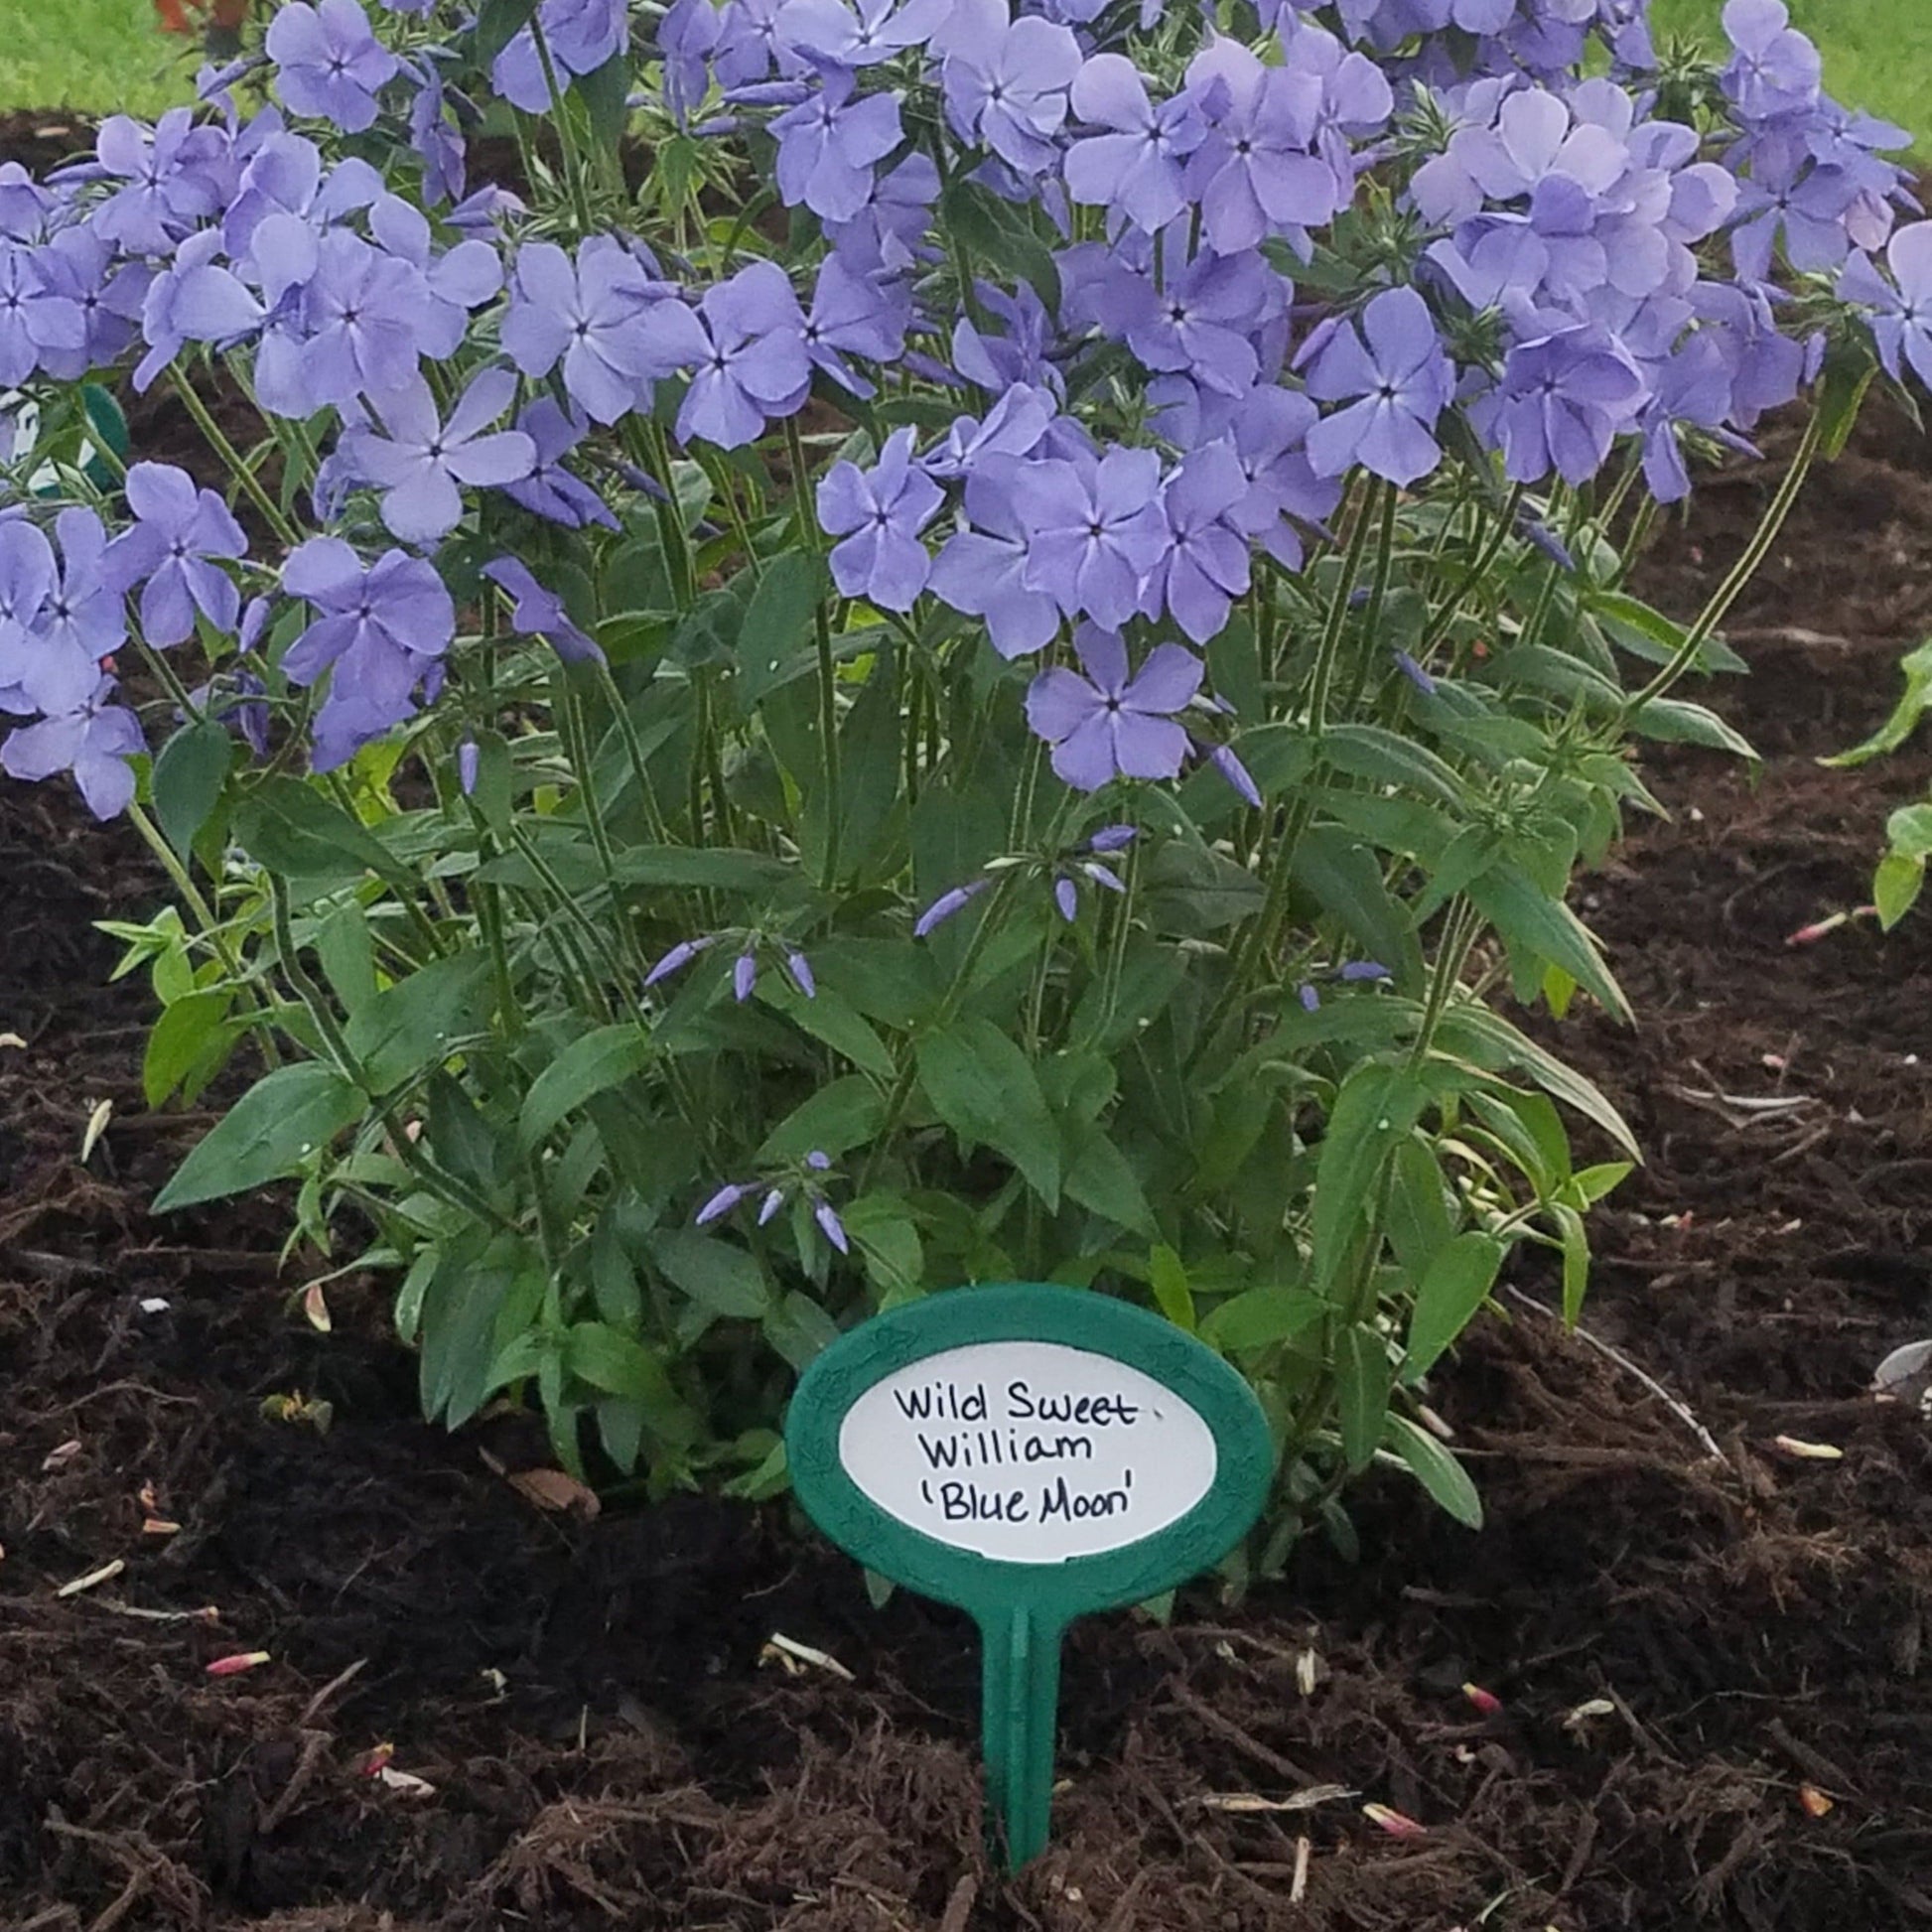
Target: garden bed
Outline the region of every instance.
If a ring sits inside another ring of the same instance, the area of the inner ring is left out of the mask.
[[[1862,921],[1795,948],[1793,930],[1861,902],[1883,812],[1932,779],[1924,750],[1849,774],[1814,766],[1883,716],[1899,646],[1932,628],[1932,484],[1909,433],[1876,421],[1825,476],[1732,626],[1758,670],[1722,697],[1769,759],[1759,782],[1711,755],[1670,753],[1649,767],[1675,822],[1643,827],[1588,887],[1590,916],[1647,1022],[1635,1035],[1581,1016],[1565,1037],[1635,1121],[1651,1160],[1599,1216],[1591,1331],[1669,1381],[1719,1443],[1722,1461],[1619,1365],[1514,1301],[1440,1378],[1440,1402],[1484,1488],[1490,1526],[1471,1536],[1399,1481],[1361,1491],[1359,1566],[1312,1546],[1232,1615],[1197,1593],[1172,1630],[1121,1615],[1078,1629],[1068,1649],[1055,1850],[1013,1885],[981,1862],[974,1745],[975,1644],[960,1620],[903,1597],[875,1612],[855,1572],[770,1511],[614,1503],[593,1523],[537,1508],[496,1471],[541,1461],[540,1441],[501,1421],[453,1440],[416,1422],[413,1362],[384,1337],[380,1296],[338,1284],[327,1337],[292,1307],[267,1208],[150,1220],[143,1209],[201,1124],[142,1116],[137,1072],[145,988],[100,988],[113,951],[85,922],[155,898],[139,847],[50,790],[0,792],[0,1027],[26,1038],[0,1065],[0,1921],[19,1928],[146,1926],[875,1928],[1504,1928],[1908,1926],[1932,1918],[1932,1428],[1861,1392],[1885,1351],[1932,1328],[1923,1234],[1932,1187],[1932,961],[1921,916],[1887,939]],[[1652,594],[1686,611],[1755,520],[1771,469],[1719,482],[1650,569]],[[759,1662],[774,1632],[832,1654],[853,1679]],[[263,1401],[297,1393],[333,1406],[331,1429],[268,1418]],[[81,1134],[100,1100],[116,1111],[84,1168]],[[1420,1837],[1379,1831],[1366,1801],[1418,1820]],[[211,1659],[261,1649],[269,1663],[210,1679]],[[1842,1448],[1842,1461],[1794,1458],[1779,1436]],[[380,1745],[426,1792],[368,1773]],[[119,1559],[125,1571],[70,1596],[57,1588]],[[1740,1109],[1713,1095],[1801,1100],[1787,1109]]]

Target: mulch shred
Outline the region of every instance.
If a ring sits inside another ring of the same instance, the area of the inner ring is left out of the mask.
[[[1699,752],[1646,760],[1672,821],[1642,826],[1586,890],[1642,1021],[1630,1034],[1585,1012],[1546,1027],[1629,1111],[1650,1161],[1598,1215],[1590,1332],[1679,1395],[1722,1457],[1614,1359],[1536,1310],[1553,1289],[1533,1268],[1439,1380],[1438,1401],[1485,1490],[1488,1528],[1461,1532],[1394,1480],[1363,1485],[1357,1563],[1308,1543],[1285,1581],[1229,1611],[1197,1592],[1172,1629],[1120,1615],[1078,1627],[1068,1643],[1053,1850],[1015,1882],[985,1863],[976,1772],[976,1644],[962,1619],[902,1595],[875,1611],[857,1574],[785,1515],[680,1500],[578,1520],[537,1510],[484,1462],[538,1459],[514,1424],[452,1439],[416,1421],[413,1371],[368,1285],[331,1285],[332,1334],[302,1318],[300,1266],[278,1273],[272,1203],[152,1221],[143,1208],[204,1120],[145,1116],[137,1080],[146,987],[102,984],[114,950],[87,922],[158,903],[157,880],[122,829],[94,829],[56,788],[0,790],[0,1925],[26,1932],[255,1926],[326,1932],[610,1927],[745,1932],[1390,1932],[1881,1928],[1932,1925],[1932,1424],[1863,1393],[1878,1358],[1932,1329],[1932,924],[1917,916],[1888,938],[1861,919],[1793,948],[1794,930],[1862,903],[1882,814],[1932,784],[1925,749],[1852,774],[1817,767],[1884,715],[1900,647],[1932,628],[1932,477],[1905,431],[1875,421],[1812,494],[1732,629],[1756,670],[1716,697],[1767,755],[1760,777]],[[1712,487],[1648,569],[1652,593],[1687,614],[1741,544],[1776,474],[1769,467]],[[854,1680],[759,1661],[774,1631],[833,1654]],[[262,1408],[296,1392],[334,1413],[327,1433]],[[100,1100],[116,1111],[85,1167],[80,1139]],[[218,1678],[207,1663],[259,1649],[268,1663]],[[1362,1811],[1373,1802],[1421,1828],[1392,1835]],[[1838,1461],[1793,1455],[1779,1437],[1841,1449]],[[116,1575],[65,1597],[59,1588],[118,1561]]]

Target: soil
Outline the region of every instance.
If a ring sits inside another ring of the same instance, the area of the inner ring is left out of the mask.
[[[1582,1010],[1549,1031],[1627,1110],[1650,1158],[1593,1222],[1599,1257],[1582,1340],[1544,1313],[1554,1285],[1531,1269],[1440,1378],[1439,1405],[1484,1488],[1488,1526],[1463,1532],[1394,1480],[1360,1490],[1356,1563],[1313,1543],[1235,1611],[1196,1592],[1170,1629],[1122,1615],[1077,1627],[1066,1656],[1054,1848],[1016,1881],[985,1862],[975,1756],[976,1641],[959,1618],[901,1594],[875,1610],[857,1574],[778,1509],[613,1505],[593,1522],[539,1508],[496,1471],[541,1459],[513,1425],[452,1439],[416,1420],[414,1373],[368,1284],[332,1284],[327,1335],[297,1306],[307,1272],[278,1269],[274,1202],[153,1221],[144,1207],[206,1119],[144,1113],[137,1070],[150,997],[88,921],[158,904],[160,884],[124,827],[95,828],[58,788],[0,787],[0,1926],[14,1932],[259,1926],[356,1932],[622,1926],[684,1932],[1392,1932],[1932,1926],[1932,1423],[1866,1393],[1874,1363],[1932,1328],[1932,922],[1916,914],[1887,938],[1856,916],[1808,945],[1790,935],[1863,903],[1883,814],[1932,786],[1927,748],[1849,773],[1818,767],[1887,711],[1900,650],[1932,628],[1932,467],[1910,430],[1875,415],[1811,494],[1730,630],[1754,671],[1714,698],[1766,755],[1761,772],[1682,750],[1645,760],[1670,820],[1643,824],[1587,886],[1587,905],[1643,1020],[1629,1033]],[[1777,476],[1774,460],[1715,481],[1647,567],[1649,594],[1688,616],[1742,543]],[[774,1632],[833,1655],[852,1676],[771,1661]],[[293,1394],[330,1406],[328,1430],[268,1413]],[[257,1650],[268,1662],[211,1678],[212,1660]],[[115,1108],[85,1163],[81,1140],[101,1101]],[[1665,1407],[1632,1366],[1668,1384],[1693,1420]]]

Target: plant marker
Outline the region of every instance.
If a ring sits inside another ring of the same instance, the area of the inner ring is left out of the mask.
[[[1273,1438],[1253,1392],[1229,1363],[1164,1317],[1104,1297],[1058,1287],[1006,1284],[923,1297],[859,1325],[819,1354],[802,1377],[787,1416],[785,1446],[799,1502],[833,1541],[873,1571],[971,1613],[983,1641],[982,1740],[990,1814],[1001,1821],[1008,1866],[1021,1867],[1043,1849],[1048,1835],[1061,1637],[1074,1615],[1142,1602],[1211,1567],[1248,1531],[1263,1505],[1275,1465]]]

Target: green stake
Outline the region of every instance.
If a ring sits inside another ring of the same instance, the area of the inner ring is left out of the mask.
[[[876,1572],[974,1615],[983,1644],[982,1732],[990,1819],[1001,1827],[1007,1863],[1016,1869],[1042,1851],[1048,1838],[1061,1638],[1073,1616],[1143,1601],[1212,1567],[1253,1525],[1271,1480],[1275,1446],[1253,1391],[1227,1362],[1162,1317],[1101,1296],[1052,1286],[1011,1285],[953,1291],[904,1305],[850,1331],[822,1353],[802,1376],[786,1422],[792,1484],[804,1508],[833,1541]]]

